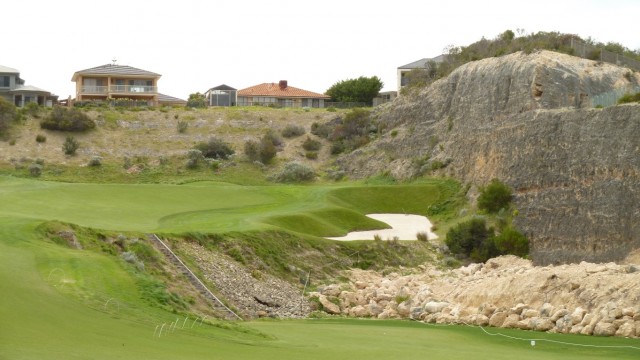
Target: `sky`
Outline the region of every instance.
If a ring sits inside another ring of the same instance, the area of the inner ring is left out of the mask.
[[[493,38],[508,29],[523,29],[525,34],[546,31],[569,33],[603,42],[615,41],[633,50],[640,49],[640,37],[637,30],[640,0],[571,0],[501,1],[335,0],[310,1],[304,0],[237,1],[199,0],[111,0],[107,1],[77,0],[31,0],[27,2],[7,1],[0,4],[2,19],[3,36],[0,54],[0,65],[18,69],[26,83],[57,94],[62,99],[75,96],[75,87],[71,79],[74,72],[110,63],[115,59],[119,65],[127,65],[161,74],[158,86],[161,93],[185,99],[191,94],[224,84],[240,89],[259,84],[287,80],[290,86],[323,93],[336,82],[363,76],[377,76],[384,82],[383,91],[396,90],[396,72],[398,67],[426,57],[436,57],[449,45],[466,46],[482,38]]]

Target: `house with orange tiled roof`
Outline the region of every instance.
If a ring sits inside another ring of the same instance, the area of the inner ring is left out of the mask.
[[[291,107],[306,107],[323,108],[330,97],[326,95],[305,90],[289,86],[287,80],[282,80],[277,83],[264,83],[237,91],[237,102],[238,106],[246,106],[257,105],[268,106]]]

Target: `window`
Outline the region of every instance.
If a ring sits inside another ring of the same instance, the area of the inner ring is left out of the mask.
[[[0,76],[0,87],[10,87],[10,76]]]

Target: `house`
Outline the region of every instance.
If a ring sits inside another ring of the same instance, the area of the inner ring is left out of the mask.
[[[56,102],[58,97],[50,92],[36,87],[35,86],[25,85],[25,81],[20,78],[19,70],[0,65],[0,96],[19,107],[23,107],[28,103],[36,103],[42,106],[51,106]]]
[[[237,97],[238,91],[236,89],[224,84],[211,88],[204,93],[208,106],[235,106],[237,103]]]
[[[158,81],[162,75],[149,71],[140,69],[125,65],[120,65],[113,63],[78,71],[73,74],[71,81],[76,82],[76,101],[87,101],[119,99],[130,99],[136,101],[146,101],[148,105],[152,106],[159,105],[158,90]]]
[[[387,91],[385,92],[380,92],[375,98],[374,97],[372,102],[374,107],[385,103],[393,101],[397,96],[397,91]]]
[[[287,80],[282,80],[277,83],[264,83],[237,91],[237,102],[238,106],[245,106],[258,105],[269,106],[292,107],[308,107],[321,108],[325,107],[325,101],[330,100],[329,96],[289,86]]]
[[[399,92],[402,88],[408,84],[408,79],[406,75],[413,70],[418,69],[428,69],[430,63],[433,62],[437,63],[441,63],[446,60],[446,55],[443,54],[433,58],[424,58],[405,65],[401,66],[397,68],[397,88]]]

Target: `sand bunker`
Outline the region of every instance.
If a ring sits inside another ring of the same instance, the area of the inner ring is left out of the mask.
[[[431,231],[432,225],[426,216],[398,214],[369,214],[365,216],[385,223],[393,228],[387,229],[364,231],[352,232],[343,237],[329,237],[328,239],[344,241],[361,240],[373,240],[376,233],[383,240],[390,240],[396,237],[400,240],[417,240],[416,233],[423,232],[427,234],[428,240],[436,239],[437,235]]]

